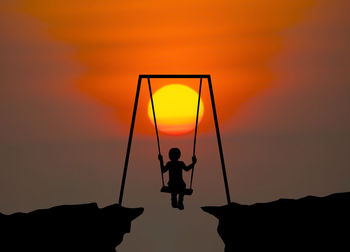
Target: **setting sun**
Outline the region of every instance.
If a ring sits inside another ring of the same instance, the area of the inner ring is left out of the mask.
[[[198,100],[198,93],[194,90],[187,86],[179,84],[172,84],[162,87],[153,94],[153,98],[158,128],[161,132],[174,135],[184,134],[189,132],[195,128],[196,116]],[[151,101],[148,102],[148,117],[154,125]],[[203,116],[204,110],[202,99],[200,101],[199,115],[198,119],[200,123]]]

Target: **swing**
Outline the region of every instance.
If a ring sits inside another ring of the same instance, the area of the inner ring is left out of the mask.
[[[148,79],[148,82],[151,99],[154,120],[157,139],[158,147],[158,151],[160,155],[160,148],[158,131],[154,109],[153,98],[151,89],[150,78],[193,78],[200,78],[200,87],[199,92],[197,112],[195,130],[193,151],[193,155],[195,155],[195,150],[197,134],[198,118],[201,91],[202,79],[207,79],[209,89],[212,108],[214,123],[216,131],[217,142],[219,151],[221,164],[222,172],[226,195],[228,205],[231,202],[229,189],[225,165],[220,133],[218,120],[216,110],[213,88],[212,87],[212,83],[210,75],[188,74],[152,74],[150,75],[139,75],[132,117],[127,147],[126,152],[123,172],[119,196],[119,205],[122,205],[122,203],[127,173],[129,160],[131,147],[135,123],[136,116],[139,97],[142,79]],[[184,194],[189,195],[193,194],[192,185],[194,169],[192,169],[190,187],[184,190]],[[167,186],[165,186],[163,174],[161,172],[162,178],[162,185],[161,192],[170,193],[173,191]]]
[[[182,193],[185,195],[192,195],[193,191],[192,186],[194,170],[194,166],[191,172],[190,187],[182,190],[178,190],[165,185],[163,172],[161,170],[162,186],[160,191],[164,193]],[[161,155],[160,144],[158,130],[156,118],[152,91],[151,87],[150,78],[147,78],[152,108],[154,122],[156,134],[158,150],[158,154]],[[197,136],[198,120],[200,103],[200,99],[202,84],[202,78],[200,78],[200,82],[198,96],[198,101],[196,115],[195,131],[194,136],[193,152],[193,156],[195,156],[196,144]]]

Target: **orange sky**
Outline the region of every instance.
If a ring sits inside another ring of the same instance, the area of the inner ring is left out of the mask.
[[[55,205],[84,203],[97,201],[101,207],[115,202],[118,195],[125,155],[128,133],[138,73],[212,73],[227,172],[232,200],[239,203],[267,202],[281,198],[299,198],[308,195],[324,196],[334,192],[350,191],[350,119],[349,115],[350,101],[350,0],[285,0],[177,1],[173,3],[168,1],[16,0],[2,0],[0,6],[0,181],[1,213],[11,213],[51,207]],[[212,120],[206,107],[196,147],[197,163],[194,178],[194,195],[185,199],[186,210],[179,214],[170,209],[168,195],[158,193],[161,185],[156,141],[152,124],[147,117],[148,90],[144,84],[136,129],[138,133],[134,136],[124,197],[126,206],[133,207],[145,206],[146,212],[135,222],[118,251],[165,251],[170,247],[177,251],[223,251],[222,242],[216,233],[217,221],[201,212],[199,206],[225,204],[225,197],[220,162],[214,130],[203,132],[204,128],[212,127]],[[162,135],[160,139],[164,159],[170,147],[180,146],[184,163],[191,162],[193,136],[170,137]],[[203,97],[205,106],[209,104],[207,88],[204,84]],[[154,91],[168,82],[152,81]],[[199,80],[184,83],[197,90]]]
[[[77,87],[93,99],[113,108],[116,118],[127,128],[130,122],[131,112],[138,74],[143,73],[203,73],[212,75],[220,120],[224,121],[232,116],[241,105],[270,85],[274,77],[269,65],[270,60],[283,48],[281,32],[286,28],[302,20],[307,10],[312,6],[314,0],[261,1],[257,0],[221,1],[100,1],[86,0],[82,1],[34,0],[27,0],[17,6],[22,12],[32,15],[46,24],[45,30],[54,38],[70,45],[75,49],[74,58],[84,66],[85,72],[76,81]],[[142,92],[138,118],[144,123],[141,132],[154,132],[147,118],[147,109],[148,93]],[[200,130],[212,127],[211,117],[206,112]],[[181,81],[197,90],[198,81]],[[153,92],[161,86],[176,81],[164,81],[154,85]],[[204,89],[203,98],[205,104],[209,104],[207,89]]]

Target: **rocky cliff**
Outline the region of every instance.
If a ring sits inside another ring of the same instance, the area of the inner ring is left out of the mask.
[[[255,250],[278,251],[316,251],[321,249],[331,251],[350,251],[350,192],[333,194],[325,197],[316,197],[310,196],[296,200],[290,199],[281,199],[273,202],[265,203],[259,203],[251,205],[244,205],[233,203],[224,206],[214,207],[201,207],[204,211],[213,215],[219,219],[218,232],[225,244],[225,252],[234,251],[250,251]]]
[[[106,252],[115,251],[115,247],[122,242],[124,234],[130,232],[131,222],[137,217],[143,213],[143,208],[130,209],[122,207],[116,204],[99,209],[96,203],[89,203],[91,204],[57,206],[49,209],[44,209],[26,213],[17,213],[9,215],[0,214],[0,225],[1,229],[0,238],[0,251],[65,251],[84,251]]]

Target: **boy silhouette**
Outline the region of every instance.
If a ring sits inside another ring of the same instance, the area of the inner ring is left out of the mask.
[[[181,155],[181,151],[177,148],[173,148],[169,150],[169,157],[170,161],[164,166],[163,157],[159,153],[158,160],[159,158],[162,173],[169,171],[169,180],[168,185],[171,190],[171,204],[173,208],[179,208],[180,210],[184,210],[183,200],[184,196],[184,192],[186,185],[183,179],[182,174],[182,170],[188,171],[194,168],[195,163],[196,164],[197,160],[196,156],[192,156],[192,162],[190,165],[186,166],[184,162],[179,160]],[[177,195],[179,196],[177,201]]]

